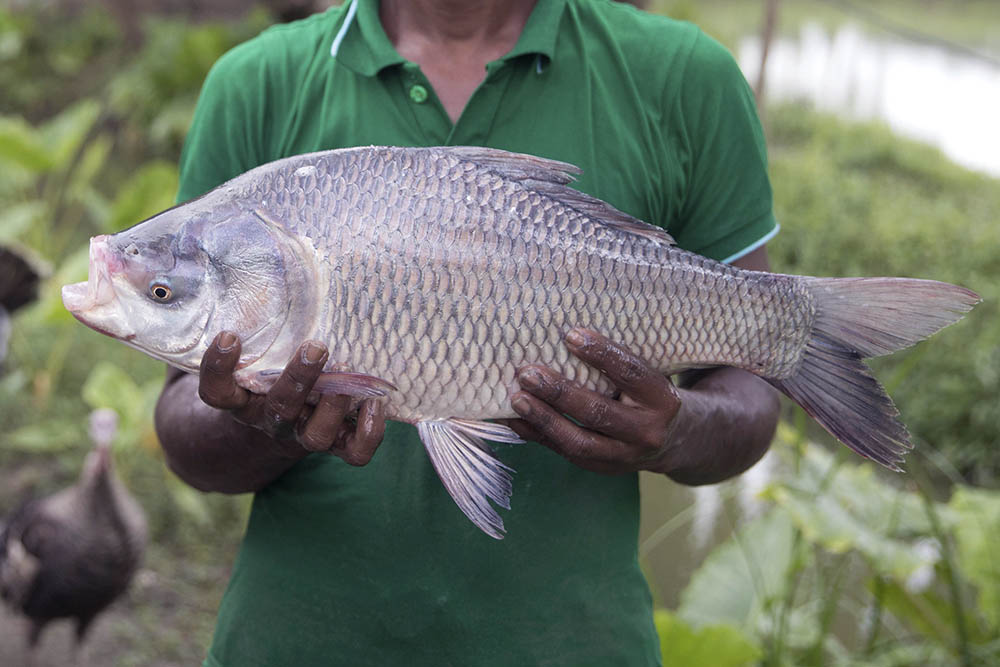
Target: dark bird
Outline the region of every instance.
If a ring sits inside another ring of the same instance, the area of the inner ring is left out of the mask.
[[[0,364],[5,360],[11,325],[11,316],[13,312],[37,299],[42,270],[37,261],[29,260],[25,253],[19,252],[10,247],[0,246]]]
[[[0,533],[0,594],[11,606],[29,619],[28,646],[32,653],[37,646],[42,632],[51,620],[70,617],[76,621],[76,649],[80,648],[87,632],[95,618],[125,591],[139,564],[148,538],[145,514],[114,472],[110,449],[118,418],[111,410],[97,410],[91,416],[91,436],[95,444],[87,456],[77,483],[50,496],[25,503],[16,510]]]

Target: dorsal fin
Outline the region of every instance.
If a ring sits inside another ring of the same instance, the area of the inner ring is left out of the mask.
[[[517,181],[533,180],[564,185],[575,180],[575,175],[582,173],[580,168],[572,164],[521,153],[516,153],[492,148],[472,146],[455,146],[438,148],[460,159],[475,163],[499,174],[505,178]]]
[[[637,219],[615,208],[608,203],[574,189],[568,186],[582,170],[574,165],[564,162],[490,148],[461,146],[438,149],[446,151],[459,159],[469,161],[495,172],[507,179],[520,182],[528,188],[552,198],[609,227],[659,243],[669,245],[675,245],[673,238],[663,229]]]

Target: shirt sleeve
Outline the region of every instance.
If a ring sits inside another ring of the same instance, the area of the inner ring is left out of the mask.
[[[766,143],[757,113],[753,93],[732,56],[721,44],[699,32],[684,70],[678,109],[686,155],[684,196],[677,222],[672,232],[681,247],[721,261],[732,261],[763,244],[777,232],[778,227],[773,211],[772,191],[767,171]]]
[[[261,163],[261,119],[265,114],[259,89],[260,68],[254,68],[244,45],[232,50],[219,59],[210,71],[202,87],[180,159],[180,183],[176,201],[184,202],[202,194]]]

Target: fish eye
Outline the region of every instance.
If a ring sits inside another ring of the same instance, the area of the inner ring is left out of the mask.
[[[150,284],[149,293],[153,299],[159,302],[166,302],[170,300],[172,296],[172,291],[170,287],[164,283],[160,282],[154,282]]]

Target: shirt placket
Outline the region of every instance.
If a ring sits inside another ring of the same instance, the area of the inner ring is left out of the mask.
[[[491,128],[511,78],[510,73],[511,68],[506,66],[506,62],[498,60],[488,63],[486,77],[475,90],[458,120],[451,130],[447,139],[448,145],[488,145]]]
[[[400,94],[402,98],[402,103],[410,109],[414,122],[425,136],[427,145],[445,145],[452,130],[450,118],[434,92],[431,85],[416,63],[407,62],[402,65],[400,71]]]
[[[400,69],[400,95],[404,104],[409,107],[413,120],[425,137],[427,145],[483,145],[487,144],[494,118],[510,80],[509,72],[503,61],[493,61],[487,65],[487,76],[474,92],[458,120],[454,125],[426,77],[415,63],[404,63]]]

